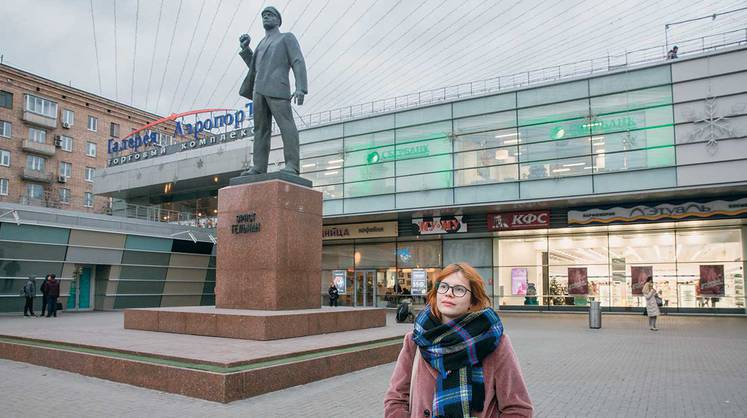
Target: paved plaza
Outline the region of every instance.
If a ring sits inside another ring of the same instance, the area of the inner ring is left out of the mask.
[[[747,372],[747,318],[664,316],[659,321],[660,332],[649,332],[645,317],[638,315],[605,315],[602,330],[588,330],[586,315],[576,314],[501,314],[518,354],[538,417],[741,417],[747,413]],[[224,405],[11,361],[0,360],[0,409],[3,417],[180,417],[382,417],[382,399],[394,364],[388,364]],[[20,322],[36,328],[55,327],[55,320],[0,316],[0,331],[18,327]],[[65,314],[65,322],[82,320],[121,321],[121,313]]]

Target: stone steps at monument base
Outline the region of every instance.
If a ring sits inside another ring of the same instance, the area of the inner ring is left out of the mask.
[[[272,356],[256,360],[248,364],[226,366],[208,362],[116,350],[56,342],[0,335],[0,358],[33,364],[146,388],[212,401],[226,403],[371,367],[395,361],[402,346],[402,337],[392,338],[288,354],[280,357]]]

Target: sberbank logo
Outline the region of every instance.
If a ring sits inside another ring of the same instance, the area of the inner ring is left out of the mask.
[[[588,119],[581,123],[576,123],[563,126],[556,126],[551,129],[549,133],[550,139],[559,140],[568,137],[577,137],[589,135],[589,130],[592,128],[595,134],[629,130],[637,128],[637,124],[634,119],[628,116],[611,119],[607,118],[602,119],[596,118],[592,120]]]
[[[379,162],[381,158],[379,153],[375,151],[373,152],[371,152],[367,157],[367,163],[370,164],[374,164]]]
[[[372,151],[367,155],[366,160],[368,164],[375,164],[380,162],[384,162],[404,159],[422,157],[430,154],[428,145],[415,145],[410,147],[401,147],[393,150],[378,152],[380,151]]]

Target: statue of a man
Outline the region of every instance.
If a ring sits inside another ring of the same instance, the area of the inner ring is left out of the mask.
[[[307,78],[305,62],[298,41],[292,33],[280,33],[279,27],[282,23],[281,15],[276,8],[269,6],[262,11],[262,20],[266,35],[258,44],[254,52],[249,48],[250,38],[246,33],[239,38],[241,49],[239,54],[250,69],[242,84],[239,93],[243,97],[253,100],[254,123],[253,166],[241,175],[263,174],[267,172],[273,116],[278,125],[282,135],[285,164],[283,171],[298,175],[299,171],[299,139],[291,106],[292,99],[299,105],[303,104],[304,98],[307,93]],[[290,93],[289,72],[292,67],[295,80],[295,93]]]

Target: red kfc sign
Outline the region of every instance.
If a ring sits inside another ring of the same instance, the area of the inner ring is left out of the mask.
[[[550,227],[550,211],[530,211],[528,212],[515,212],[491,214],[488,215],[488,229],[492,231],[544,228]]]

